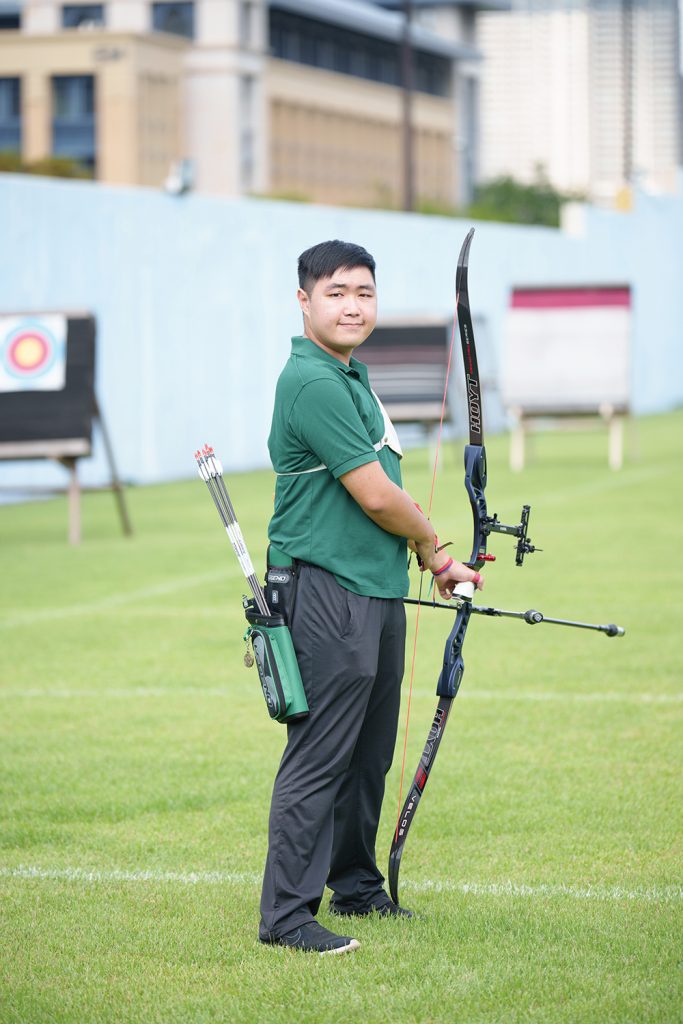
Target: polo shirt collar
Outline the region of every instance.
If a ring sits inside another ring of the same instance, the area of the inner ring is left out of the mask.
[[[369,389],[369,380],[366,365],[352,356],[348,366],[322,349],[306,336],[293,336],[292,341],[292,353],[306,357],[317,359],[342,371],[346,374],[357,376]]]

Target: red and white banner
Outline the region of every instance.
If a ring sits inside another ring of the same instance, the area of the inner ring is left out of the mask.
[[[503,397],[507,405],[531,411],[535,409],[591,409],[606,404],[619,408],[629,407],[630,389],[631,293],[627,286],[608,287],[520,288],[513,290],[507,318],[502,380]]]

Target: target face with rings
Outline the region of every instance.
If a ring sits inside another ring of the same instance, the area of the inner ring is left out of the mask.
[[[0,317],[0,392],[27,390],[41,391],[48,390],[60,390],[64,388],[66,372],[66,318],[59,314],[46,314],[38,318]]]

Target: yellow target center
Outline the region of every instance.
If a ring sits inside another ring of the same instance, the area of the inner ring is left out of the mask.
[[[38,365],[44,357],[45,349],[44,342],[38,338],[34,337],[25,337],[19,341],[14,350],[14,358],[17,365],[23,369],[29,369]]]

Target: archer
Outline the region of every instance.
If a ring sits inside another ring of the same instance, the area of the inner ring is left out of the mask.
[[[330,910],[338,916],[413,916],[389,897],[374,854],[385,782],[395,745],[404,661],[408,541],[424,568],[433,573],[440,595],[449,600],[458,582],[483,587],[481,574],[440,550],[433,526],[402,487],[400,465],[402,454],[395,429],[370,386],[366,367],[353,353],[370,336],[378,316],[374,258],[361,246],[332,240],[310,248],[299,257],[297,298],[303,315],[304,335],[292,338],[292,349],[277,386],[268,451],[277,477],[274,514],[269,525],[269,567],[294,567],[296,590],[287,613],[310,713],[307,718],[289,724],[287,743],[275,781],[270,812],[268,851],[261,900],[260,941],[320,953],[341,953],[358,948],[358,940],[326,930],[315,919],[326,883],[332,891]]]

